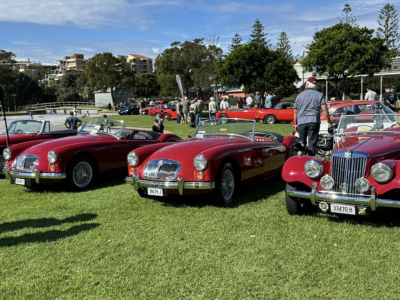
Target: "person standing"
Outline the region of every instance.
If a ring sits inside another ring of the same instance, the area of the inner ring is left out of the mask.
[[[398,100],[399,100],[396,92],[396,88],[395,86],[391,86],[391,92],[393,93],[394,101],[394,106],[393,110],[396,111],[397,111],[396,106],[396,102],[398,102]]]
[[[180,124],[181,122],[181,120],[183,116],[183,110],[182,101],[180,100],[178,100],[177,111],[177,123]]]
[[[315,90],[317,81],[315,77],[309,77],[305,86],[305,90],[297,96],[294,107],[294,122],[296,130],[299,134],[300,139],[306,150],[307,141],[308,139],[308,155],[315,156],[317,150],[316,148],[320,126],[320,110],[321,108],[327,120],[329,129],[333,128],[333,125],[331,121],[324,96],[322,93]]]
[[[138,102],[139,108],[139,115],[142,116],[143,107],[143,103],[141,100]]]
[[[271,104],[270,108],[274,108],[276,104],[278,104],[280,102],[280,98],[274,91],[273,96],[271,99]]]
[[[394,111],[395,109],[395,97],[392,91],[391,92],[391,87],[390,87],[386,89],[386,92],[384,100],[384,104],[388,107]]]
[[[29,118],[30,119],[34,119],[31,111],[28,112]]]
[[[74,112],[71,111],[70,113],[70,117],[67,118],[64,123],[65,127],[71,130],[77,130],[79,126],[83,125],[82,124],[82,121],[78,118],[75,115],[74,117]]]
[[[196,123],[198,127],[201,127],[201,122],[203,107],[203,101],[200,99],[196,101],[194,107],[194,111]]]
[[[373,91],[371,87],[367,87],[367,93],[365,95],[365,99],[363,100],[368,101],[376,101],[377,99],[377,95],[375,91]]]
[[[253,106],[253,100],[251,96],[249,95],[246,100],[247,108],[252,108]]]
[[[269,93],[268,92],[265,103],[265,108],[269,109],[270,107],[271,109],[271,99],[274,97]]]
[[[183,122],[184,124],[188,124],[190,121],[190,102],[187,97],[185,97],[183,103],[182,101],[182,106],[183,118]]]
[[[223,99],[220,105],[221,110],[225,110],[229,109],[230,106],[229,103],[226,98],[224,99]]]
[[[210,98],[209,109],[211,125],[216,125],[216,118],[215,118],[217,111],[218,113],[218,108],[216,103],[214,97],[212,97]]]
[[[237,107],[240,109],[244,108],[243,107],[243,101],[242,97],[239,97],[239,99],[237,103]]]
[[[262,108],[261,107],[261,96],[259,92],[256,92],[255,99],[256,104],[258,109]]]
[[[111,111],[111,106],[112,108],[110,101],[108,105],[108,110]]]

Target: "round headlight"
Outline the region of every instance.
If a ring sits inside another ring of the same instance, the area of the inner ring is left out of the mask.
[[[193,163],[194,163],[194,167],[199,171],[202,171],[206,169],[207,167],[207,160],[203,155],[199,155],[197,156],[196,156]]]
[[[334,179],[332,177],[328,175],[325,175],[321,178],[320,183],[321,185],[324,189],[329,190],[333,188],[334,184]]]
[[[53,164],[55,164],[57,161],[57,155],[54,151],[50,151],[48,154],[48,161]]]
[[[355,187],[359,192],[364,193],[368,191],[370,187],[369,181],[365,178],[364,177],[357,179],[355,183]]]
[[[133,167],[136,167],[138,163],[139,157],[138,159],[138,155],[134,152],[130,152],[127,157],[128,164]]]
[[[6,147],[3,151],[3,156],[5,160],[9,160],[11,157],[11,150],[10,150],[7,148]]]
[[[306,162],[304,166],[304,171],[307,176],[311,178],[316,178],[320,176],[322,174],[323,170],[323,166],[319,162],[314,160],[309,160],[311,161]]]
[[[371,174],[372,176],[377,182],[382,183],[389,181],[392,175],[392,169],[388,164],[384,163],[376,163],[371,169]]]

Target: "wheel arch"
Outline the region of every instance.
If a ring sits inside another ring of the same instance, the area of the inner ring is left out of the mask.
[[[98,174],[100,170],[99,169],[99,165],[97,160],[91,153],[85,152],[79,152],[75,154],[70,158],[65,167],[65,170],[69,170],[67,169],[71,166],[71,162],[78,159],[82,159],[87,158],[91,160],[93,162],[95,170],[94,171],[95,174]]]
[[[218,166],[217,172],[215,173],[215,177],[216,179],[218,175],[219,176],[223,166],[226,163],[230,163],[234,169],[235,173],[235,180],[238,187],[240,186],[241,180],[241,171],[240,166],[236,159],[230,156],[225,156],[221,161]]]

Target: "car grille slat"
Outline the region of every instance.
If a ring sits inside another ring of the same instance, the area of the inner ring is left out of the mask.
[[[355,187],[355,183],[357,179],[364,177],[366,172],[366,166],[368,158],[367,154],[359,152],[353,152],[351,158],[345,158],[345,152],[341,151],[342,152],[335,153],[332,158],[332,166],[331,175],[334,180],[334,184],[333,191],[338,193],[359,194]]]
[[[179,171],[181,165],[179,162],[163,159],[165,160],[154,160],[147,163],[144,170],[143,174],[144,178],[150,179],[171,180],[175,180]]]
[[[23,155],[19,156],[16,158],[16,162],[15,169],[22,171],[31,172],[33,171],[39,160],[39,156],[38,158],[37,156],[28,154],[29,155]]]

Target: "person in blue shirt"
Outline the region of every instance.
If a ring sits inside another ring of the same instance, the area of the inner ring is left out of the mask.
[[[317,151],[316,147],[320,128],[320,109],[322,109],[328,123],[329,128],[333,127],[326,104],[324,96],[322,93],[315,90],[317,82],[316,77],[309,77],[305,86],[305,90],[297,96],[294,107],[294,120],[295,128],[299,135],[299,136],[306,150],[307,140],[308,142],[308,155],[315,156]]]
[[[273,98],[271,94],[268,93],[266,99],[265,104],[265,108],[271,108],[271,99]]]

